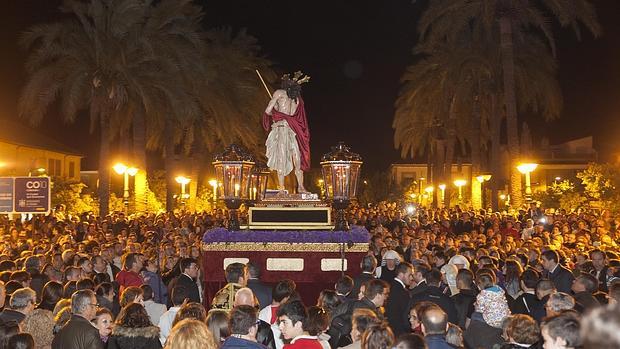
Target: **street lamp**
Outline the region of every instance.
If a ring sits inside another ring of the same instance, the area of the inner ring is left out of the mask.
[[[218,187],[221,191],[219,196],[225,203],[230,212],[230,218],[228,228],[229,231],[239,231],[240,227],[237,212],[243,201],[248,199],[250,178],[252,169],[255,164],[253,157],[242,147],[235,144],[231,144],[221,153],[216,155],[213,162],[218,180],[222,185]]]
[[[213,200],[214,204],[216,203],[217,195],[217,189],[218,183],[216,179],[212,179],[207,183],[212,186],[213,190]]]
[[[439,188],[441,192],[440,195],[441,205],[443,208],[443,204],[445,199],[445,193],[446,185],[444,184],[439,184],[438,187]]]
[[[429,199],[431,207],[434,201],[433,192],[434,192],[434,188],[433,186],[429,186],[424,189],[427,194],[427,196]]]
[[[124,176],[124,183],[123,202],[126,215],[128,213],[129,195],[129,176],[135,176],[139,170],[136,167],[128,166],[122,163],[118,163],[113,166],[114,171],[118,174]]]
[[[177,176],[176,178],[175,176],[175,181],[181,185],[181,194],[180,199],[181,197],[181,202],[184,206],[185,202],[185,199],[189,198],[189,194],[186,194],[186,186],[189,182],[190,184],[191,179],[184,176]]]
[[[478,182],[479,182],[481,187],[480,190],[481,195],[481,199],[480,201],[483,208],[485,208],[485,197],[484,182],[489,181],[492,177],[492,175],[488,173],[479,174],[476,178]]]
[[[362,163],[362,159],[360,155],[352,152],[349,149],[342,141],[338,145],[333,147],[331,152],[323,155],[321,164],[324,182],[327,186],[325,194],[327,200],[331,201],[332,206],[337,212],[335,231],[348,231],[349,227],[345,215],[345,210],[356,196],[358,180]]]
[[[458,191],[458,198],[459,204],[462,200],[462,187],[466,185],[467,183],[467,181],[463,179],[458,179],[453,182],[456,187],[457,185]]]
[[[531,186],[531,181],[530,174],[537,168],[538,164],[534,163],[522,163],[517,166],[518,171],[523,174],[525,174],[525,178],[526,186],[525,191],[526,197],[526,201],[530,202],[532,193]]]
[[[250,179],[249,190],[249,197],[248,204],[253,205],[257,202],[262,201],[264,198],[266,193],[269,175],[270,175],[270,171],[266,164],[261,162],[257,162],[253,168],[251,174]]]

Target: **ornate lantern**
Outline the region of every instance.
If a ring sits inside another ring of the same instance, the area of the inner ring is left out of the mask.
[[[323,178],[323,182],[325,187],[325,198],[332,203],[332,207],[337,210],[335,230],[342,231],[350,230],[345,215],[345,210],[355,198],[357,194],[357,187],[361,166],[363,162],[359,154],[353,153],[350,150],[342,141],[337,146],[333,147],[331,152],[324,155],[321,162]]]
[[[213,162],[216,172],[217,179],[221,184],[218,188],[218,195],[224,202],[226,206],[230,211],[230,217],[228,229],[231,231],[236,231],[240,230],[239,222],[237,212],[243,201],[248,199],[251,173],[255,163],[252,156],[242,147],[235,144],[231,144],[221,153],[215,156]]]
[[[267,188],[268,179],[270,174],[269,168],[262,162],[256,162],[255,166],[253,167],[250,179],[248,196],[249,196],[248,202],[251,204],[254,204],[263,200],[265,196]]]

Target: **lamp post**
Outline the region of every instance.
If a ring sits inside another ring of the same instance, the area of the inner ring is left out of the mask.
[[[453,182],[456,187],[457,185],[458,191],[458,199],[459,203],[461,203],[463,198],[462,195],[462,188],[465,184],[466,186],[467,181],[463,179],[458,179]]]
[[[231,144],[221,153],[216,155],[212,163],[215,168],[217,178],[222,185],[218,187],[221,190],[219,194],[220,199],[223,200],[230,212],[230,216],[228,228],[229,231],[236,231],[240,230],[239,220],[237,215],[237,211],[241,205],[243,201],[248,199],[250,178],[252,169],[255,163],[252,156],[242,147],[235,144]]]
[[[440,198],[441,202],[440,206],[443,207],[445,199],[445,193],[446,185],[444,184],[439,184],[438,187],[440,190]]]
[[[191,179],[187,177],[183,176],[177,176],[176,178],[175,176],[175,181],[181,185],[181,194],[180,196],[182,205],[184,206],[185,205],[185,201],[188,197],[189,199],[189,194],[186,194],[186,185],[190,183]]]
[[[434,188],[433,186],[429,186],[424,189],[427,194],[427,195],[429,199],[431,207],[432,206],[434,202],[434,195],[433,197]]]
[[[214,205],[216,204],[217,196],[217,190],[218,182],[216,179],[212,179],[207,183],[212,186],[213,190],[213,201]]]
[[[321,164],[323,177],[326,188],[325,193],[326,199],[332,203],[332,207],[337,210],[337,214],[335,226],[335,231],[348,231],[349,227],[345,215],[345,210],[356,196],[357,192],[357,187],[361,166],[363,163],[360,155],[352,152],[342,141],[338,145],[333,147],[331,152],[323,155]]]
[[[418,196],[421,197],[422,195],[422,186],[425,179],[424,177],[421,177],[417,180],[419,180],[418,191]]]
[[[476,179],[480,184],[481,188],[480,189],[481,195],[481,199],[480,201],[483,208],[485,208],[485,192],[484,183],[492,178],[492,175],[488,173],[484,173],[477,176]]]
[[[531,181],[530,174],[537,168],[538,164],[534,163],[522,163],[517,166],[518,171],[523,174],[525,174],[525,182],[526,186],[525,191],[526,201],[529,202],[531,201],[532,192],[531,187]]]
[[[126,214],[128,213],[129,197],[129,176],[135,176],[139,170],[136,167],[128,166],[122,163],[118,163],[113,166],[114,171],[118,174],[124,176],[124,182],[123,189],[124,187],[123,197],[123,201],[125,213]]]

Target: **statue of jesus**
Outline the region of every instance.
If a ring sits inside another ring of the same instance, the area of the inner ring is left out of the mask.
[[[304,75],[300,72],[296,72],[292,79],[289,74],[283,75],[281,88],[275,91],[265,111],[262,122],[263,126],[266,131],[270,129],[266,144],[267,166],[272,170],[276,170],[278,177],[278,190],[285,191],[284,178],[294,170],[296,175],[298,193],[307,193],[303,183],[303,171],[310,170],[310,150],[309,145],[310,137],[303,100],[301,96],[301,84],[309,81],[310,77]]]

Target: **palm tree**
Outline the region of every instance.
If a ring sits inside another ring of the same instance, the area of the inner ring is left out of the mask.
[[[420,22],[419,28],[423,39],[428,42],[452,41],[464,32],[474,31],[481,33],[491,33],[491,41],[494,37],[501,50],[503,102],[507,122],[508,146],[511,157],[511,197],[516,207],[522,204],[521,185],[521,176],[514,166],[514,162],[518,161],[520,156],[517,115],[517,99],[515,83],[515,46],[524,41],[529,30],[535,29],[544,36],[551,51],[555,55],[555,45],[552,32],[545,13],[549,13],[558,20],[562,26],[570,26],[580,37],[580,23],[597,36],[601,31],[593,5],[587,0],[570,0],[566,1],[544,0],[539,1],[523,0],[437,0],[430,3]]]
[[[260,49],[255,38],[249,35],[243,30],[235,33],[229,28],[212,29],[205,33],[205,49],[203,60],[207,74],[203,84],[198,87],[198,100],[200,104],[201,116],[176,125],[167,129],[166,127],[152,128],[149,137],[149,146],[153,148],[165,147],[166,151],[166,163],[167,173],[172,174],[175,163],[174,158],[176,154],[167,150],[178,147],[184,156],[188,156],[191,164],[190,198],[194,197],[200,184],[200,176],[203,170],[203,164],[211,162],[214,153],[222,149],[229,144],[235,142],[242,144],[259,158],[264,155],[264,134],[261,124],[261,118],[269,98],[255,72],[257,68],[267,81],[274,81],[276,76],[270,61],[260,55]],[[167,190],[167,207],[169,211],[173,206],[173,191]],[[168,175],[169,181],[174,176]]]
[[[99,178],[100,216],[108,215],[110,169],[109,156],[110,142],[119,131],[128,129],[134,117],[136,122],[136,142],[139,148],[143,142],[140,133],[145,124],[144,117],[150,121],[177,118],[183,119],[196,114],[197,103],[184,78],[191,75],[185,70],[189,65],[188,60],[200,53],[200,38],[197,32],[192,32],[183,38],[178,29],[197,27],[200,11],[187,0],[163,0],[154,5],[147,1],[133,0],[91,0],[87,2],[66,0],[60,10],[69,16],[65,19],[55,23],[34,26],[22,36],[22,45],[31,51],[25,67],[30,77],[23,90],[19,103],[20,117],[28,119],[33,124],[40,122],[51,104],[59,100],[64,122],[73,122],[84,109],[89,112],[92,132],[98,125],[100,133]],[[137,161],[144,161],[145,156],[139,152]]]
[[[437,43],[418,46],[415,53],[425,58],[408,68],[402,79],[404,84],[396,104],[396,112],[393,124],[395,131],[395,146],[401,147],[403,156],[423,153],[427,144],[436,144],[429,149],[440,149],[435,155],[438,159],[435,179],[448,183],[456,145],[460,144],[463,154],[469,144],[473,173],[481,171],[481,152],[493,135],[500,133],[492,127],[499,126],[500,116],[497,112],[494,101],[501,97],[499,74],[501,63],[498,50],[483,41],[462,40],[454,43]],[[530,109],[541,114],[547,119],[553,119],[559,115],[561,107],[561,94],[555,78],[556,65],[550,54],[540,54],[542,42],[531,37],[518,51],[516,66],[517,76],[517,89],[520,110]],[[444,141],[438,143],[437,130],[433,126],[439,123],[445,132]],[[494,151],[499,148],[499,140],[495,140],[492,145]]]

